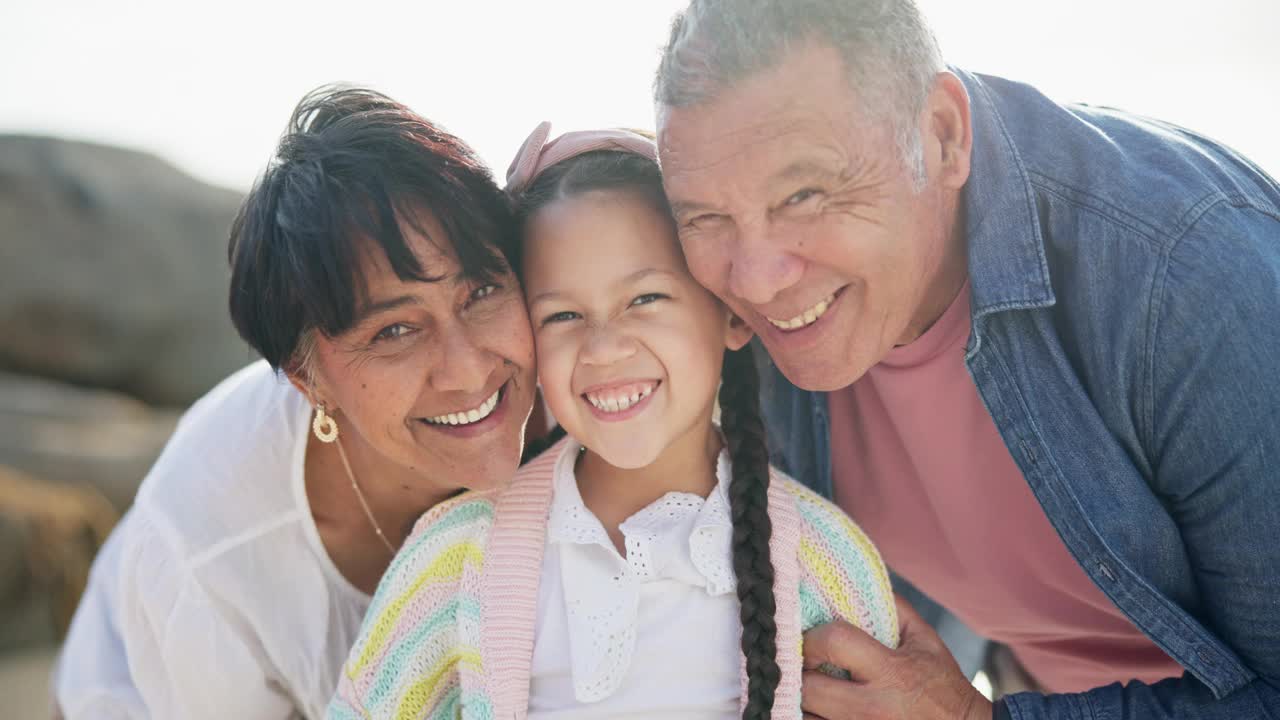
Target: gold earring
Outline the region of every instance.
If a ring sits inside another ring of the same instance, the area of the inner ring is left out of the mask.
[[[338,426],[334,418],[326,414],[324,402],[317,405],[314,419],[312,424],[312,428],[316,438],[325,443],[331,443],[337,440],[339,432]]]

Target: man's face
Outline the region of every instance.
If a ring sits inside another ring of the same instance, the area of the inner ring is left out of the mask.
[[[665,184],[690,272],[754,329],[783,373],[801,388],[827,391],[849,386],[896,345],[912,341],[941,314],[959,286],[942,289],[939,280],[958,256],[963,279],[963,255],[950,240],[959,188],[954,177],[937,183],[942,143],[928,131],[923,134],[928,181],[918,190],[913,172],[903,161],[888,123],[868,120],[874,115],[861,106],[838,53],[826,45],[809,45],[786,54],[778,65],[741,81],[705,104],[660,111],[659,144]],[[926,109],[925,128],[934,125]]]

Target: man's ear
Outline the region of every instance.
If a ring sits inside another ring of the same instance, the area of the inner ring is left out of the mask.
[[[937,177],[942,186],[958,192],[964,186],[969,176],[972,147],[972,131],[968,93],[961,80],[951,72],[945,71],[938,74],[926,102],[924,125],[926,152],[932,155],[931,159],[935,165]]]
[[[725,344],[727,349],[736,351],[748,344],[754,335],[753,331],[742,319],[732,312],[728,310],[725,334]]]

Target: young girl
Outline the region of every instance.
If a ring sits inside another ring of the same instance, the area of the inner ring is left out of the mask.
[[[570,436],[521,469],[509,487],[464,495],[425,514],[385,575],[340,680],[329,717],[598,718],[602,717],[799,718],[802,634],[807,627],[843,619],[891,646],[897,645],[897,616],[887,574],[873,546],[841,511],[769,466],[749,347],[750,332],[688,274],[664,196],[652,141],[627,130],[569,133],[549,144],[546,122],[527,140],[509,172],[508,183],[523,222],[522,276],[534,333],[541,388],[553,414]],[[718,384],[721,426],[713,422]]]

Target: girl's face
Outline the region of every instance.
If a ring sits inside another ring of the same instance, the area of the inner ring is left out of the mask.
[[[337,415],[344,443],[360,441],[382,461],[423,477],[426,481],[449,487],[487,488],[509,480],[517,467],[523,443],[523,429],[533,403],[535,389],[532,340],[519,284],[512,272],[485,284],[465,277],[447,242],[434,242],[408,222],[401,227],[425,274],[442,278],[434,283],[399,279],[381,251],[368,253],[362,266],[368,297],[358,308],[356,325],[336,338],[318,338],[313,362],[318,394]],[[441,226],[427,214],[420,224],[433,238],[447,238]]]
[[[651,465],[667,447],[690,431],[709,426],[725,347],[739,348],[750,339],[750,331],[731,321],[730,313],[689,275],[670,218],[635,191],[595,191],[555,202],[535,212],[526,229],[524,264],[525,284],[543,394],[554,416],[572,436],[616,468],[633,469]]]

